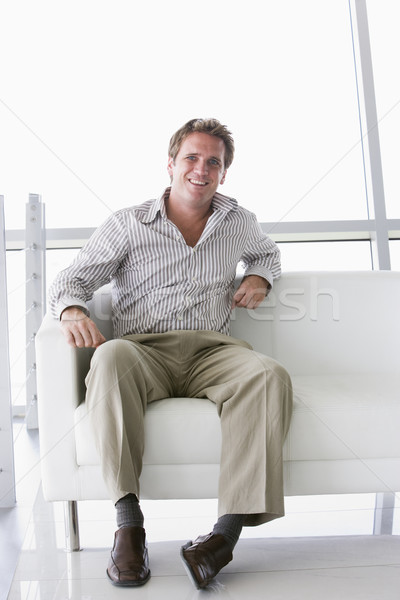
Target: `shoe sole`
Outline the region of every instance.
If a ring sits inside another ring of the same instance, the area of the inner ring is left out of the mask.
[[[141,586],[145,584],[149,581],[151,574],[150,569],[147,576],[144,580],[140,581],[136,581],[118,582],[114,581],[110,576],[108,572],[108,569],[106,569],[106,573],[108,578],[112,585],[116,586],[117,587],[137,587]]]
[[[185,569],[189,578],[193,584],[196,589],[203,589],[207,586],[205,585],[201,586],[198,581],[192,569],[190,564],[186,561],[186,559],[184,555],[184,551],[188,549],[193,543],[194,542],[190,541],[180,548],[180,555]]]

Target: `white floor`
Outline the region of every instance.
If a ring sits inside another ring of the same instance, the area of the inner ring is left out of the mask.
[[[152,574],[151,581],[141,588],[118,589],[108,582],[105,571],[115,526],[114,508],[107,502],[83,502],[79,504],[79,515],[82,551],[68,554],[64,550],[63,506],[59,503],[49,504],[42,499],[37,462],[37,437],[21,432],[16,445],[20,444],[24,467],[17,469],[18,493],[19,501],[14,509],[0,509],[1,538],[0,543],[0,598],[12,600],[78,600],[117,599],[186,600],[198,598],[228,598],[234,600],[282,599],[399,600],[400,593],[400,507],[398,502],[395,512],[393,535],[372,536],[375,498],[373,494],[364,495],[286,498],[287,516],[262,527],[245,529],[234,552],[234,559],[218,576],[212,588],[202,592],[195,590],[186,575],[179,557],[180,544],[210,530],[216,517],[216,501],[149,501],[141,503],[145,514]]]

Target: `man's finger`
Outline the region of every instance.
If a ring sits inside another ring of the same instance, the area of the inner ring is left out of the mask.
[[[92,343],[92,347],[97,347],[106,341],[106,339],[101,333],[95,324],[91,320],[90,324],[89,329],[91,335]]]

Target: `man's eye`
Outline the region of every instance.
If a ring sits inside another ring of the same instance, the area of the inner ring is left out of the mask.
[[[194,156],[188,156],[186,157],[188,160],[192,160],[192,161],[196,159],[196,157]]]
[[[210,161],[210,165],[211,164],[214,166],[219,166],[219,164],[220,164],[218,160],[214,159],[211,159]]]

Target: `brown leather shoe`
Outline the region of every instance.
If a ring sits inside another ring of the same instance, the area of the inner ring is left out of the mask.
[[[150,575],[147,546],[146,543],[145,530],[140,527],[123,527],[115,532],[114,546],[113,547],[107,570],[107,575],[113,584],[119,586],[139,586],[144,584],[149,580]]]
[[[193,544],[192,540],[182,547],[180,553],[186,570],[190,578],[197,589],[201,589],[205,588],[224,566],[230,562],[233,557],[231,548],[225,538],[220,534],[210,534],[203,536],[199,536]]]

